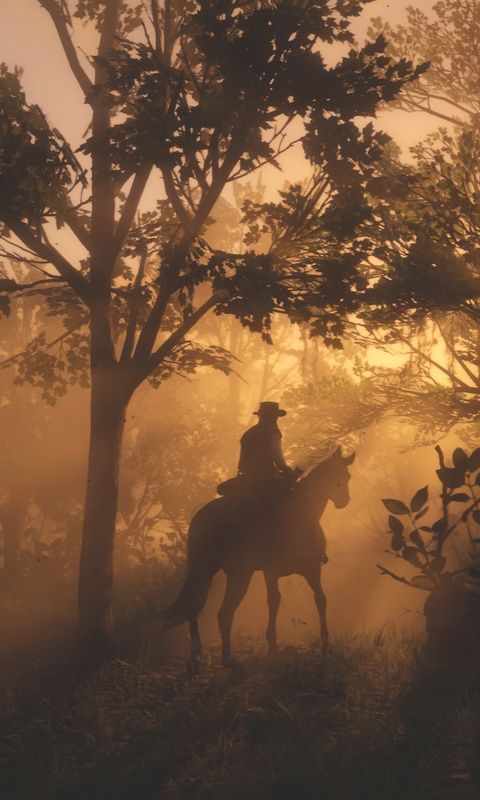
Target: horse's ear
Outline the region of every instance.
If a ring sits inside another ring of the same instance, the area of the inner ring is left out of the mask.
[[[342,460],[342,449],[340,444],[333,453],[332,455],[332,459],[337,461]]]
[[[349,465],[353,464],[356,456],[356,454],[354,450],[351,454],[343,459],[346,464]]]

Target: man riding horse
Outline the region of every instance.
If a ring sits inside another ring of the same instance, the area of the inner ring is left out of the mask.
[[[297,478],[302,474],[300,470],[293,470],[287,464],[282,451],[282,434],[278,425],[278,419],[286,415],[286,411],[280,408],[277,402],[268,401],[260,403],[259,410],[254,414],[258,416],[257,424],[248,429],[241,438],[237,477],[226,481],[217,488],[220,495],[236,494],[254,498],[265,506],[268,511],[274,511],[278,494],[288,492],[295,484]],[[306,538],[302,544],[301,551],[303,557],[326,563],[326,539],[317,517],[312,517],[311,527]]]

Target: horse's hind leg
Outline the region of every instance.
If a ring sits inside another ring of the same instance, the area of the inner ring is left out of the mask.
[[[199,663],[199,659],[202,653],[202,646],[199,633],[198,618],[195,618],[189,621],[190,637],[191,668],[194,672],[198,672]]]
[[[329,636],[326,616],[327,604],[326,596],[321,585],[321,572],[319,568],[313,568],[312,571],[304,572],[304,576],[312,590],[313,591],[315,603],[319,614],[320,624],[320,631],[321,639],[325,645],[328,641]]]
[[[265,572],[264,574],[267,591],[267,600],[269,615],[266,636],[270,653],[277,653],[277,642],[276,621],[281,599],[278,583],[278,578],[271,573]]]
[[[245,572],[233,572],[227,573],[227,583],[226,590],[223,602],[218,614],[218,620],[222,643],[222,661],[225,666],[233,666],[234,663],[231,657],[231,631],[233,619],[236,610],[240,604],[247,591],[252,575],[251,571]]]

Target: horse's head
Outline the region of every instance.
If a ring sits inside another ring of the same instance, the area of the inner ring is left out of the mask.
[[[355,458],[355,453],[345,457],[342,454],[340,445],[332,455],[327,458],[311,471],[307,479],[311,483],[317,482],[327,500],[331,500],[334,504],[336,508],[344,508],[348,503],[350,499],[349,490],[350,472],[348,468],[353,462]]]

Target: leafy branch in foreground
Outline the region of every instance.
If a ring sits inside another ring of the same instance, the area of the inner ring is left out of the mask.
[[[439,468],[436,473],[441,484],[440,498],[442,515],[428,524],[419,524],[429,512],[429,488],[425,485],[415,493],[408,505],[397,499],[382,499],[383,504],[390,513],[388,520],[391,552],[417,570],[416,574],[409,578],[398,574],[381,565],[377,565],[381,573],[414,588],[431,591],[456,578],[463,580],[462,575],[466,573],[475,580],[480,579],[480,568],[475,562],[479,559],[475,549],[480,542],[478,531],[472,531],[470,524],[480,525],[480,448],[475,449],[469,456],[462,448],[455,448],[452,457],[452,466],[446,466],[443,451],[438,445],[436,449],[439,460]],[[461,527],[466,532],[471,550],[470,566],[452,571],[448,569],[445,548],[448,538]]]

